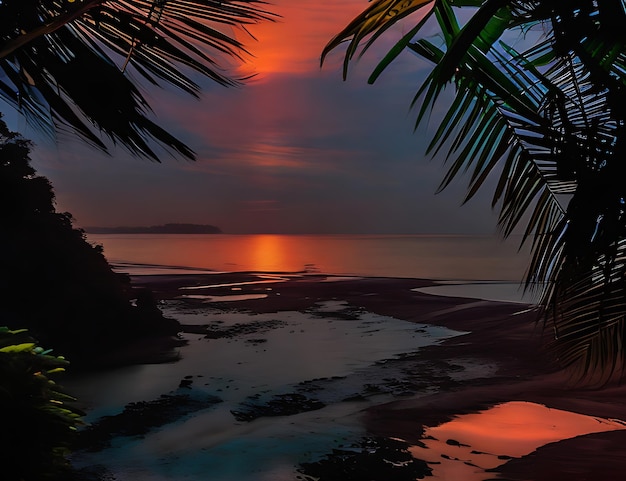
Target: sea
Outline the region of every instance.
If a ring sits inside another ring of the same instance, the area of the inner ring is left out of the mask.
[[[428,289],[428,293],[517,302],[534,302],[537,294],[521,288],[531,256],[528,246],[521,246],[521,239],[518,235],[505,240],[495,235],[288,235],[263,234],[241,235],[215,234],[200,235],[170,234],[88,234],[88,241],[103,246],[105,256],[116,269],[133,275],[196,272],[256,272],[277,273],[300,272],[355,276],[417,278],[441,281],[439,286]]]
[[[322,302],[307,310],[260,313],[205,304],[191,307],[175,300],[161,305],[164,314],[186,324],[222,329],[245,325],[266,327],[228,338],[206,338],[198,334],[180,333],[185,342],[175,363],[135,365],[65,378],[63,386],[85,408],[87,426],[120,413],[131,403],[157,400],[169,395],[212,396],[220,400],[139,436],[116,435],[105,450],[75,453],[70,460],[76,468],[102,467],[115,481],[313,481],[301,468],[307,463],[321,462],[333,453],[360,452],[359,443],[368,436],[361,419],[366,408],[398,399],[405,377],[420,378],[422,365],[409,369],[403,360],[423,348],[466,333],[438,326],[419,324],[359,310],[339,299]],[[427,278],[441,283],[431,293],[523,302],[519,290],[529,256],[515,241],[486,236],[396,235],[145,235],[89,235],[88,241],[103,246],[105,255],[117,270],[134,275],[144,274],[237,272],[321,274],[348,276]],[[624,423],[566,413],[516,400],[479,413],[465,415],[442,426],[427,426],[424,442],[409,448],[414,457],[432,462],[433,480],[481,481],[495,477],[485,470],[503,464],[509,458],[522,456],[549,442],[601,430],[623,429]],[[286,415],[266,415],[249,422],[234,415],[254,405],[264,406],[295,393],[325,404],[322,408]],[[498,366],[472,359],[454,359],[456,370],[447,373],[451,380],[466,380],[493,376]],[[417,397],[432,394],[438,388],[426,382]],[[459,440],[452,447],[447,439]]]

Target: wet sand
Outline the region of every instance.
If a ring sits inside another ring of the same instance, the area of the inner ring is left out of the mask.
[[[159,300],[182,300],[191,308],[202,308],[210,300],[212,306],[261,313],[308,310],[321,301],[343,301],[372,313],[418,323],[426,323],[468,333],[422,349],[402,361],[421,370],[420,378],[438,389],[433,393],[400,397],[393,401],[367,407],[361,417],[365,427],[371,437],[399,438],[414,446],[423,446],[428,430],[465,414],[479,412],[499,404],[520,401],[594,417],[626,420],[626,386],[614,385],[597,388],[574,384],[567,374],[559,370],[544,347],[541,326],[535,323],[536,315],[526,305],[424,294],[414,289],[437,284],[429,280],[384,278],[334,278],[321,275],[306,275],[226,273],[220,274],[133,276],[133,285],[151,289]],[[550,443],[522,456],[511,459],[502,456],[502,462],[483,478],[538,481],[622,480],[626,464],[626,430],[610,430]],[[440,377],[447,370],[457,373],[452,377]],[[459,456],[458,464],[472,464]],[[450,438],[450,445],[463,440]],[[510,435],[524,437],[524,431]],[[227,296],[221,303],[218,296]]]

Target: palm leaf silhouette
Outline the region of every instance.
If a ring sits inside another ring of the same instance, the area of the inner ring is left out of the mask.
[[[428,10],[381,62],[369,81],[373,81],[406,48],[433,63],[433,67],[412,102],[417,109],[417,124],[423,123],[445,89],[452,87],[455,93],[428,149],[431,154],[443,153],[451,163],[440,187],[445,188],[458,174],[469,173],[468,199],[481,189],[490,175],[499,175],[492,204],[499,207],[499,224],[504,237],[523,227],[523,241],[532,243],[532,255],[526,279],[526,287],[544,292],[538,308],[550,330],[550,346],[563,366],[579,369],[582,376],[600,374],[608,379],[625,365],[626,266],[625,211],[626,188],[623,171],[626,71],[626,41],[623,33],[624,7],[621,2],[583,0],[576,2],[489,0],[475,1],[435,0],[420,3],[419,9]],[[374,37],[398,21],[394,16],[367,30],[367,10],[327,45],[321,59],[344,42],[351,41],[344,58],[349,64],[360,42],[369,47],[362,32]],[[438,40],[419,36],[424,26],[435,23],[439,30]],[[473,14],[462,26],[456,17],[460,7],[473,7]],[[519,38],[523,35],[521,52],[509,44],[511,39]],[[390,2],[373,2],[368,11],[375,10],[376,5]]]
[[[253,0],[89,0],[70,2],[5,0],[0,5],[0,97],[23,113],[35,127],[52,135],[56,129],[66,129],[101,149],[107,149],[99,134],[128,148],[133,154],[159,160],[158,155],[150,145],[153,141],[185,157],[194,158],[193,150],[148,119],[151,108],[137,86],[143,83],[173,86],[193,96],[198,96],[200,87],[196,80],[203,77],[225,86],[237,85],[241,79],[233,78],[220,69],[217,59],[221,56],[240,58],[247,50],[232,34],[225,33],[231,28],[273,19],[274,15],[265,10],[264,2]]]

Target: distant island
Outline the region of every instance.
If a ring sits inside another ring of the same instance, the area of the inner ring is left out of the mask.
[[[204,225],[181,223],[167,223],[169,224],[150,226],[131,226],[109,227],[84,227],[85,232],[96,234],[218,234],[222,233],[221,229],[212,225]]]

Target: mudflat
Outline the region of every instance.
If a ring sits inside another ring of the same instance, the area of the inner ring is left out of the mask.
[[[379,392],[369,392],[364,388],[347,401],[364,400],[359,416],[365,433],[361,442],[342,450],[331,450],[325,459],[301,464],[299,479],[366,479],[356,465],[387,480],[420,478],[477,480],[496,479],[543,481],[621,480],[626,466],[626,387],[617,383],[595,386],[577,382],[552,359],[537,313],[528,305],[457,297],[447,297],[423,293],[419,289],[437,284],[426,279],[336,277],[311,274],[259,273],[218,273],[214,274],[149,275],[133,277],[133,286],[149,288],[163,305],[175,305],[179,312],[201,312],[205,309],[254,313],[308,312],[325,302],[341,302],[350,308],[340,311],[346,316],[366,312],[423,325],[439,326],[463,333],[389,361],[403,366],[395,371],[403,375],[370,388]],[[263,406],[233,412],[240,423],[270,416],[282,416],[322,408],[306,396],[306,390],[274,399]],[[215,338],[248,334],[251,328],[224,329],[183,323],[183,332]],[[161,349],[162,361],[173,361],[170,344]],[[369,402],[382,390],[390,394],[381,402]],[[324,388],[311,383],[309,393]],[[151,363],[159,360],[152,349],[152,354]],[[264,343],[261,336],[250,341]]]

